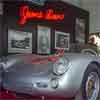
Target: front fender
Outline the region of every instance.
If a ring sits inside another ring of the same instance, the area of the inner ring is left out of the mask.
[[[65,85],[66,89],[69,88],[70,88],[70,94],[72,91],[72,96],[76,95],[76,94],[80,89],[84,74],[84,73],[86,70],[89,64],[93,62],[93,61],[97,61],[94,59],[96,57],[85,57],[87,58],[83,57],[79,57],[79,58],[71,60],[69,67],[69,69],[66,73],[66,75],[64,75],[63,79],[62,77],[62,82],[64,80],[65,81],[67,81],[67,88]],[[67,80],[66,80],[66,76],[67,76]]]

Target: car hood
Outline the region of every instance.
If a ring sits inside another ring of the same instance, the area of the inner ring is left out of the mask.
[[[14,64],[14,65],[5,71],[8,73],[12,73],[20,75],[19,74],[25,75],[28,74],[40,74],[46,72],[44,73],[50,72],[51,69],[52,71],[52,64],[50,63],[36,64],[32,65],[34,64],[27,64],[22,63],[18,64]]]
[[[13,58],[17,61],[16,62],[12,64],[9,68],[6,69],[6,73],[12,74],[13,75],[17,75],[15,74],[20,75],[26,75],[24,76],[29,75],[31,74],[32,76],[34,73],[34,75],[38,74],[49,73],[52,69],[53,63],[49,61],[46,60],[46,57],[34,57],[27,55],[29,56],[22,55],[18,56],[12,57]],[[10,62],[14,60],[10,60],[9,62],[8,60],[8,63],[12,63]],[[41,62],[42,61],[44,62]]]
[[[53,63],[56,63],[51,61],[46,60],[47,58],[47,56],[34,56],[30,54],[31,55],[17,55],[10,57],[10,60],[8,60],[7,64],[8,63],[10,62],[11,64],[11,61],[14,61],[12,60],[11,59],[17,60],[13,62],[11,66],[6,69],[7,74],[16,75],[20,76],[23,75],[21,76],[39,75],[52,72],[53,68]],[[89,58],[89,59],[93,57],[93,56],[81,54],[66,54],[63,56],[66,60],[68,58],[70,62],[71,62],[77,59],[85,58]],[[58,59],[60,58],[62,57],[58,57]]]

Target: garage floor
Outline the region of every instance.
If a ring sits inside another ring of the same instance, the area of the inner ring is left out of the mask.
[[[28,99],[21,99],[14,97],[10,92],[9,94],[3,91],[4,92],[0,92],[0,100],[74,100],[74,98],[71,99],[67,98],[56,98],[58,97],[52,98],[48,98],[50,97],[46,98],[36,97],[31,97]]]

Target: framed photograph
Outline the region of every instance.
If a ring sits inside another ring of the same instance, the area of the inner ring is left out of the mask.
[[[75,28],[75,38],[77,43],[85,43],[85,34],[86,26],[85,28],[86,24],[85,19],[77,18],[76,17]]]
[[[8,53],[32,53],[32,33],[28,32],[23,32],[21,31],[11,30],[9,28],[8,33]]]
[[[38,46],[37,45],[38,49],[37,47],[37,52],[41,54],[50,54],[51,50],[50,51],[51,47],[51,40],[50,42],[51,38],[49,37],[51,37],[50,33],[51,35],[51,31],[49,27],[42,26],[38,26],[37,29],[37,36],[38,34],[37,38],[37,42]]]
[[[3,4],[1,0],[0,5],[0,15],[3,15]]]
[[[70,34],[68,33],[57,31],[55,31],[55,49],[60,49],[69,50],[69,45],[70,41],[69,43],[70,39]]]

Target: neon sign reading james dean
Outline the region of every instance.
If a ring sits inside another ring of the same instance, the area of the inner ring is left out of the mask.
[[[64,14],[62,13],[58,14],[60,13],[55,13],[53,9],[47,9],[45,12],[41,11],[37,11],[31,10],[30,11],[29,6],[23,6],[21,7],[20,8],[20,19],[19,23],[20,25],[24,25],[29,19],[41,19],[45,20],[56,21],[63,20],[64,18]]]

